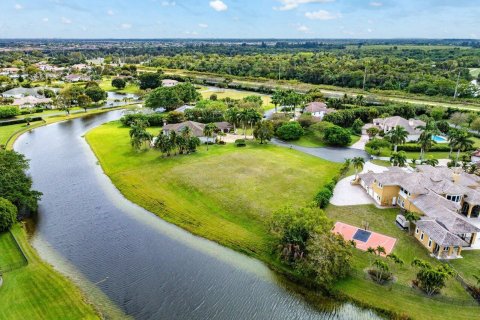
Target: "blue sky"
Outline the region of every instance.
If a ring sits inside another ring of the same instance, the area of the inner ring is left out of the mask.
[[[480,0],[262,0],[0,0],[0,38],[188,38],[389,38],[480,38]]]

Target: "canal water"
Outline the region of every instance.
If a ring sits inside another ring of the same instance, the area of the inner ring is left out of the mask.
[[[30,173],[34,182],[34,188],[44,193],[39,206],[39,217],[32,241],[40,256],[76,282],[109,318],[120,317],[113,311],[116,307],[124,314],[136,319],[377,319],[373,311],[362,309],[350,303],[336,302],[319,296],[311,297],[298,293],[291,284],[279,277],[260,262],[204,239],[192,235],[162,220],[124,198],[103,173],[88,145],[82,136],[90,129],[121,117],[121,110],[80,118],[39,128],[20,136],[14,148],[31,159]]]

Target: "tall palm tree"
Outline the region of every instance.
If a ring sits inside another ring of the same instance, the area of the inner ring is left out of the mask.
[[[284,102],[285,96],[285,91],[280,89],[276,89],[272,95],[271,98],[271,100],[274,105],[275,109],[275,113],[277,113],[277,106],[282,104]]]
[[[409,223],[408,229],[409,233],[412,233],[412,229],[411,227],[416,221],[420,220],[420,216],[413,212],[407,211],[403,214],[405,218]]]
[[[204,132],[205,137],[207,137],[207,150],[208,152],[209,142],[209,138],[212,137],[217,127],[216,126],[214,123],[210,123],[205,126],[204,130],[203,134]]]
[[[253,131],[253,126],[257,124],[258,122],[262,120],[262,117],[260,113],[259,113],[254,109],[249,109],[249,122],[251,127],[252,133]]]
[[[455,129],[456,128],[451,128],[448,133],[447,136],[448,142],[449,148],[450,146],[449,158],[451,158],[453,150],[456,144],[456,139],[459,134],[459,130]]]
[[[407,162],[407,156],[405,152],[403,151],[399,151],[401,152],[394,152],[391,154],[390,161],[394,167],[395,166],[404,167]]]
[[[465,131],[461,131],[457,136],[455,140],[455,148],[457,148],[457,151],[456,162],[458,162],[460,154],[460,151],[466,151],[473,148],[474,142],[471,138],[470,140],[470,135],[469,133]]]
[[[398,152],[397,151],[398,144],[403,144],[405,143],[408,136],[408,133],[405,128],[400,126],[397,126],[387,133],[387,137],[389,137],[390,141],[390,142],[394,144],[394,152]]]
[[[246,126],[249,121],[250,117],[250,113],[249,109],[242,109],[238,115],[239,119],[239,121],[242,123],[243,129],[244,138],[246,139]]]
[[[233,107],[226,110],[225,115],[226,120],[232,124],[234,128],[235,135],[237,130],[236,127],[239,122],[239,110],[237,107]]]
[[[432,146],[432,145],[436,143],[432,138],[433,138],[433,131],[428,130],[424,130],[420,135],[420,136],[417,142],[420,145],[421,149],[420,156],[420,160],[424,159],[425,152],[427,152]]]
[[[365,163],[365,159],[362,157],[354,157],[351,161],[351,163],[353,166],[355,170],[355,180],[357,179],[358,175],[358,171],[364,170],[363,169]]]

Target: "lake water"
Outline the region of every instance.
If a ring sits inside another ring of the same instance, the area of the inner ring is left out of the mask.
[[[377,319],[376,315],[371,311],[359,308],[352,304],[333,301],[322,297],[306,298],[298,293],[291,284],[279,277],[260,262],[204,239],[192,235],[164,221],[125,199],[104,174],[82,136],[89,130],[103,123],[117,119],[121,116],[121,111],[113,111],[108,113],[80,118],[39,128],[21,136],[15,145],[15,149],[31,159],[31,171],[35,188],[44,194],[39,206],[39,218],[32,242],[42,258],[73,279],[94,301],[109,318],[115,317],[115,307],[135,319]]]

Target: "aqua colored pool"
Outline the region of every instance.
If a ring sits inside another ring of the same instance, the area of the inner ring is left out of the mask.
[[[438,143],[446,143],[447,141],[447,139],[446,138],[442,136],[434,135],[432,138],[432,140]]]

